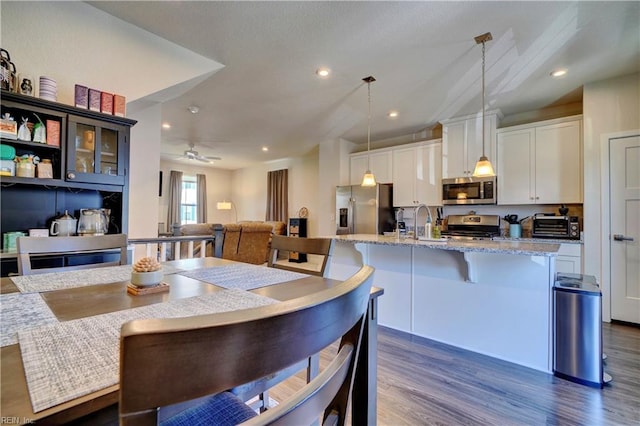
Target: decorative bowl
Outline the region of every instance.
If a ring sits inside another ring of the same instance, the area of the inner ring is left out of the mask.
[[[163,276],[163,272],[161,268],[160,270],[149,272],[137,272],[133,271],[131,274],[131,283],[139,287],[148,287],[157,285],[161,283]]]

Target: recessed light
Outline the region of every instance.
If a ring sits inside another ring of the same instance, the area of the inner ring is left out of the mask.
[[[327,68],[321,68],[317,70],[316,73],[319,77],[328,77],[330,73],[330,70]]]
[[[567,69],[558,69],[553,71],[549,74],[553,77],[561,77],[567,74]]]
[[[171,127],[172,126],[168,123],[163,123],[162,126],[163,129],[170,129]]]
[[[268,152],[269,150],[269,148],[265,146],[264,146],[261,148],[263,152]]]
[[[192,114],[197,114],[199,111],[199,107],[195,106],[191,105],[193,106],[189,106],[188,109]]]
[[[396,111],[391,111],[388,113],[388,117],[390,118],[394,118],[398,117],[398,112]]]

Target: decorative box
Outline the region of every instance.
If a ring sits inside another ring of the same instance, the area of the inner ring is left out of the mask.
[[[47,229],[29,229],[28,232],[29,236],[32,237],[49,237],[49,230]]]
[[[113,114],[120,117],[124,117],[125,116],[125,112],[126,98],[123,96],[116,94],[114,94],[113,98]]]
[[[76,107],[88,109],[88,88],[85,86],[75,84],[75,105]]]
[[[106,92],[102,92],[101,95],[101,112],[104,113],[109,114],[113,114],[113,95],[110,93]]]
[[[89,110],[99,112],[101,111],[101,92],[98,90],[94,89],[90,89],[88,90],[89,100]]]
[[[46,141],[47,145],[56,146],[60,146],[60,122],[55,120],[46,120]]]

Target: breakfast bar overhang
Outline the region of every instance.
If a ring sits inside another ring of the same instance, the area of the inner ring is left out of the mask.
[[[552,292],[555,276],[555,261],[560,245],[504,241],[424,241],[378,235],[336,235],[328,276],[337,279],[348,276],[364,262],[375,268],[374,286],[384,288],[385,296],[379,301],[378,324],[546,372],[552,373]]]

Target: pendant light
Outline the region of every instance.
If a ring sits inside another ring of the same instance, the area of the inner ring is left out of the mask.
[[[362,79],[367,83],[368,89],[368,125],[367,144],[368,142],[367,151],[367,169],[363,177],[361,186],[366,187],[371,187],[376,185],[376,181],[374,175],[370,170],[370,137],[371,115],[371,102],[370,87],[372,82],[377,81],[373,76],[369,76]]]
[[[479,177],[494,176],[495,174],[493,167],[491,163],[485,154],[485,42],[492,40],[492,36],[490,32],[474,37],[477,44],[482,44],[482,155],[476,164],[473,174],[474,177]]]

